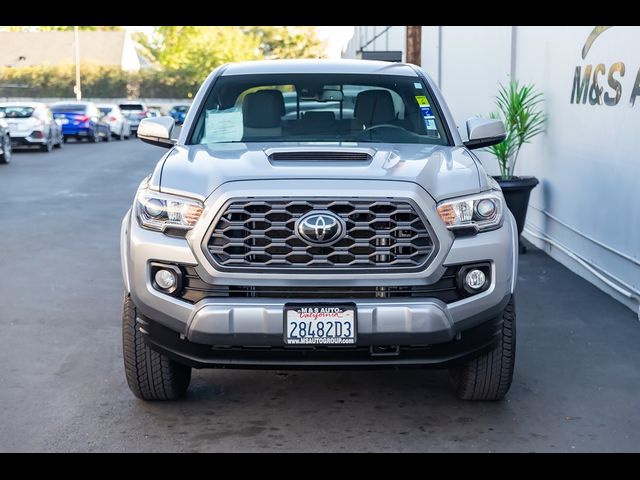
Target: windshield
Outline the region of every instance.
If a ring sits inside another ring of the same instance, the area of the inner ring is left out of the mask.
[[[84,113],[86,109],[86,105],[78,104],[62,104],[58,105],[55,105],[51,107],[52,112],[60,113],[61,112]]]
[[[172,108],[174,109],[173,110],[180,113],[185,113],[190,108],[187,106],[176,106]]]
[[[441,120],[436,111],[431,94],[419,77],[363,74],[265,74],[251,75],[222,76],[216,80],[197,118],[188,144],[201,144],[237,142],[334,142],[338,141],[434,144],[447,145],[447,140]]]
[[[120,104],[119,107],[123,110],[140,111],[144,110],[144,109],[143,105],[139,104]]]
[[[34,108],[30,107],[16,106],[8,106],[6,107],[0,107],[0,111],[5,113],[6,118],[29,118],[33,114]]]
[[[105,115],[109,114],[111,112],[112,108],[113,107],[99,107],[100,112]]]

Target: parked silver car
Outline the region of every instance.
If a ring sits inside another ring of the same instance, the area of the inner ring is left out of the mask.
[[[10,131],[11,142],[13,148],[26,147],[37,147],[46,152],[50,152],[54,147],[60,148],[63,143],[62,127],[53,117],[51,112],[46,104],[38,102],[23,102],[18,101],[12,102],[0,103],[0,110],[4,115]]]
[[[518,255],[516,226],[497,183],[489,176],[471,150],[501,142],[506,134],[501,121],[475,118],[466,122],[468,140],[463,141],[438,88],[420,67],[372,61],[284,60],[239,63],[221,66],[208,77],[197,94],[177,140],[172,139],[174,120],[169,117],[142,120],[137,134],[143,141],[169,148],[150,175],[142,181],[121,229],[121,256],[125,289],[123,320],[124,361],[128,384],[135,395],[146,400],[175,399],[187,392],[192,368],[345,368],[422,366],[449,368],[453,390],[461,399],[492,400],[502,399],[511,385],[515,358],[515,318],[514,293]]]

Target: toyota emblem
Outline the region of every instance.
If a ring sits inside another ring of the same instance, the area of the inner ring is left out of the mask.
[[[342,238],[343,234],[345,230],[343,221],[336,215],[330,212],[310,212],[299,219],[296,230],[299,237],[309,243],[314,244],[327,244],[332,243]]]

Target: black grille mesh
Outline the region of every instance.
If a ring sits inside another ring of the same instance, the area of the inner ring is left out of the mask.
[[[236,200],[226,205],[213,230],[207,246],[212,257],[218,265],[226,268],[305,269],[362,269],[383,268],[391,270],[421,267],[426,262],[435,247],[425,222],[410,203],[402,200],[349,198],[345,199],[254,199]],[[347,234],[339,241],[329,246],[310,245],[295,234],[295,221],[310,211],[329,211],[344,219]]]

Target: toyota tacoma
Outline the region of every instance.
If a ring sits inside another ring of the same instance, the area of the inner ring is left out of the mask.
[[[192,368],[242,368],[297,369],[433,367],[447,368],[453,392],[463,400],[499,400],[507,393],[513,377],[516,337],[514,290],[517,273],[517,228],[497,183],[488,175],[472,150],[501,142],[506,134],[500,120],[473,118],[467,121],[464,141],[437,86],[424,71],[414,65],[360,60],[273,60],[223,65],[211,73],[199,90],[177,138],[173,138],[174,120],[170,116],[142,119],[137,134],[144,142],[168,148],[150,175],[142,181],[121,227],[121,258],[125,289],[123,316],[123,351],[127,382],[134,395],[145,400],[169,400],[184,396],[189,386]]]

